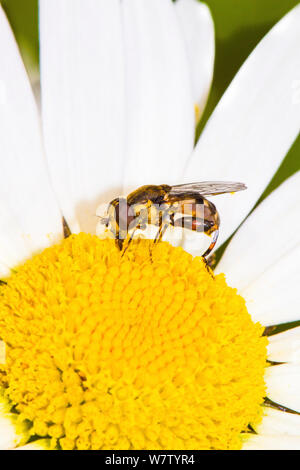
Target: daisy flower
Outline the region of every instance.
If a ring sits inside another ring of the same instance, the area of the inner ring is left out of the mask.
[[[300,320],[297,269],[300,254],[298,217],[300,172],[288,179],[247,217],[299,133],[300,109],[292,83],[300,77],[300,6],[293,9],[264,38],[245,62],[219,103],[194,148],[195,124],[203,111],[211,83],[214,58],[214,26],[207,6],[194,0],[122,0],[40,0],[41,110],[40,115],[11,31],[4,14],[0,9],[0,143],[1,155],[0,192],[0,381],[1,387],[0,448],[107,449],[300,449],[300,333],[299,326],[266,338],[271,326]],[[183,234],[183,249],[162,241],[149,256],[152,240],[134,240],[123,258],[112,240],[95,236],[97,206],[138,185],[206,180],[243,181],[250,189],[240,194],[219,196],[216,202],[222,218],[221,242],[226,240],[240,225],[213,274],[197,254],[197,239]]]

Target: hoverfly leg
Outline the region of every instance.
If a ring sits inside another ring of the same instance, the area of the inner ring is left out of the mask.
[[[123,247],[124,240],[119,238],[116,239],[116,244],[120,251],[122,251]]]
[[[170,222],[168,221],[167,223],[163,223],[163,215],[166,215],[161,213],[159,215],[159,229],[154,239],[154,245],[155,245],[161,241],[168,227]],[[153,251],[150,247],[150,258],[152,262],[152,253]]]
[[[161,241],[169,225],[173,223],[174,225],[174,214],[169,212],[169,209],[166,210],[159,213],[159,229],[156,235],[154,240],[154,244],[156,244]]]
[[[218,229],[213,232],[213,239],[211,243],[208,248],[202,256],[204,258],[209,255],[210,252],[212,251],[216,244],[218,238],[219,232],[219,230]]]
[[[170,215],[170,225],[174,227],[175,225],[175,214],[173,211]]]
[[[161,224],[159,227],[159,229],[154,239],[153,244],[155,245],[161,241],[169,225],[170,224]],[[153,262],[152,257],[153,248],[152,250],[150,247],[150,256],[151,262]]]
[[[158,231],[156,235],[154,240],[154,244],[156,244],[161,241],[169,225],[170,224],[165,224],[160,226]]]
[[[136,231],[139,227],[140,226],[136,226],[130,235],[124,240],[122,240],[122,247],[125,244],[125,248],[123,250],[121,257],[123,257],[131,243],[134,237]],[[124,242],[126,242],[126,245],[125,243]]]

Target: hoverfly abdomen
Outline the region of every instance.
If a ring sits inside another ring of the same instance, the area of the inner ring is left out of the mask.
[[[198,232],[204,232],[206,233],[211,231],[211,229],[215,226],[214,222],[204,220],[201,218],[194,217],[190,216],[185,216],[179,218],[175,220],[173,225],[176,227],[180,227],[185,229],[192,230]]]

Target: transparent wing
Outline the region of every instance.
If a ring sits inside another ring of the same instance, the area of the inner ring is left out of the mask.
[[[178,196],[184,193],[197,193],[203,196],[210,196],[227,193],[235,192],[247,189],[246,185],[242,183],[238,182],[228,182],[206,181],[208,182],[203,182],[189,183],[172,186],[168,196]]]

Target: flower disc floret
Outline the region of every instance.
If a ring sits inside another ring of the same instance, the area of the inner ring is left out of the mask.
[[[239,449],[250,424],[254,425],[261,419],[263,398],[265,394],[264,373],[266,365],[266,338],[262,337],[262,326],[253,323],[242,298],[226,284],[223,274],[214,277],[202,258],[196,258],[164,242],[154,246],[151,240],[135,240],[122,258],[113,240],[101,240],[94,236],[82,233],[71,237],[35,256],[17,269],[0,288],[0,336],[6,346],[6,363],[0,366],[0,375],[6,398],[21,425],[27,424],[28,437],[50,437],[52,447],[70,449]]]

